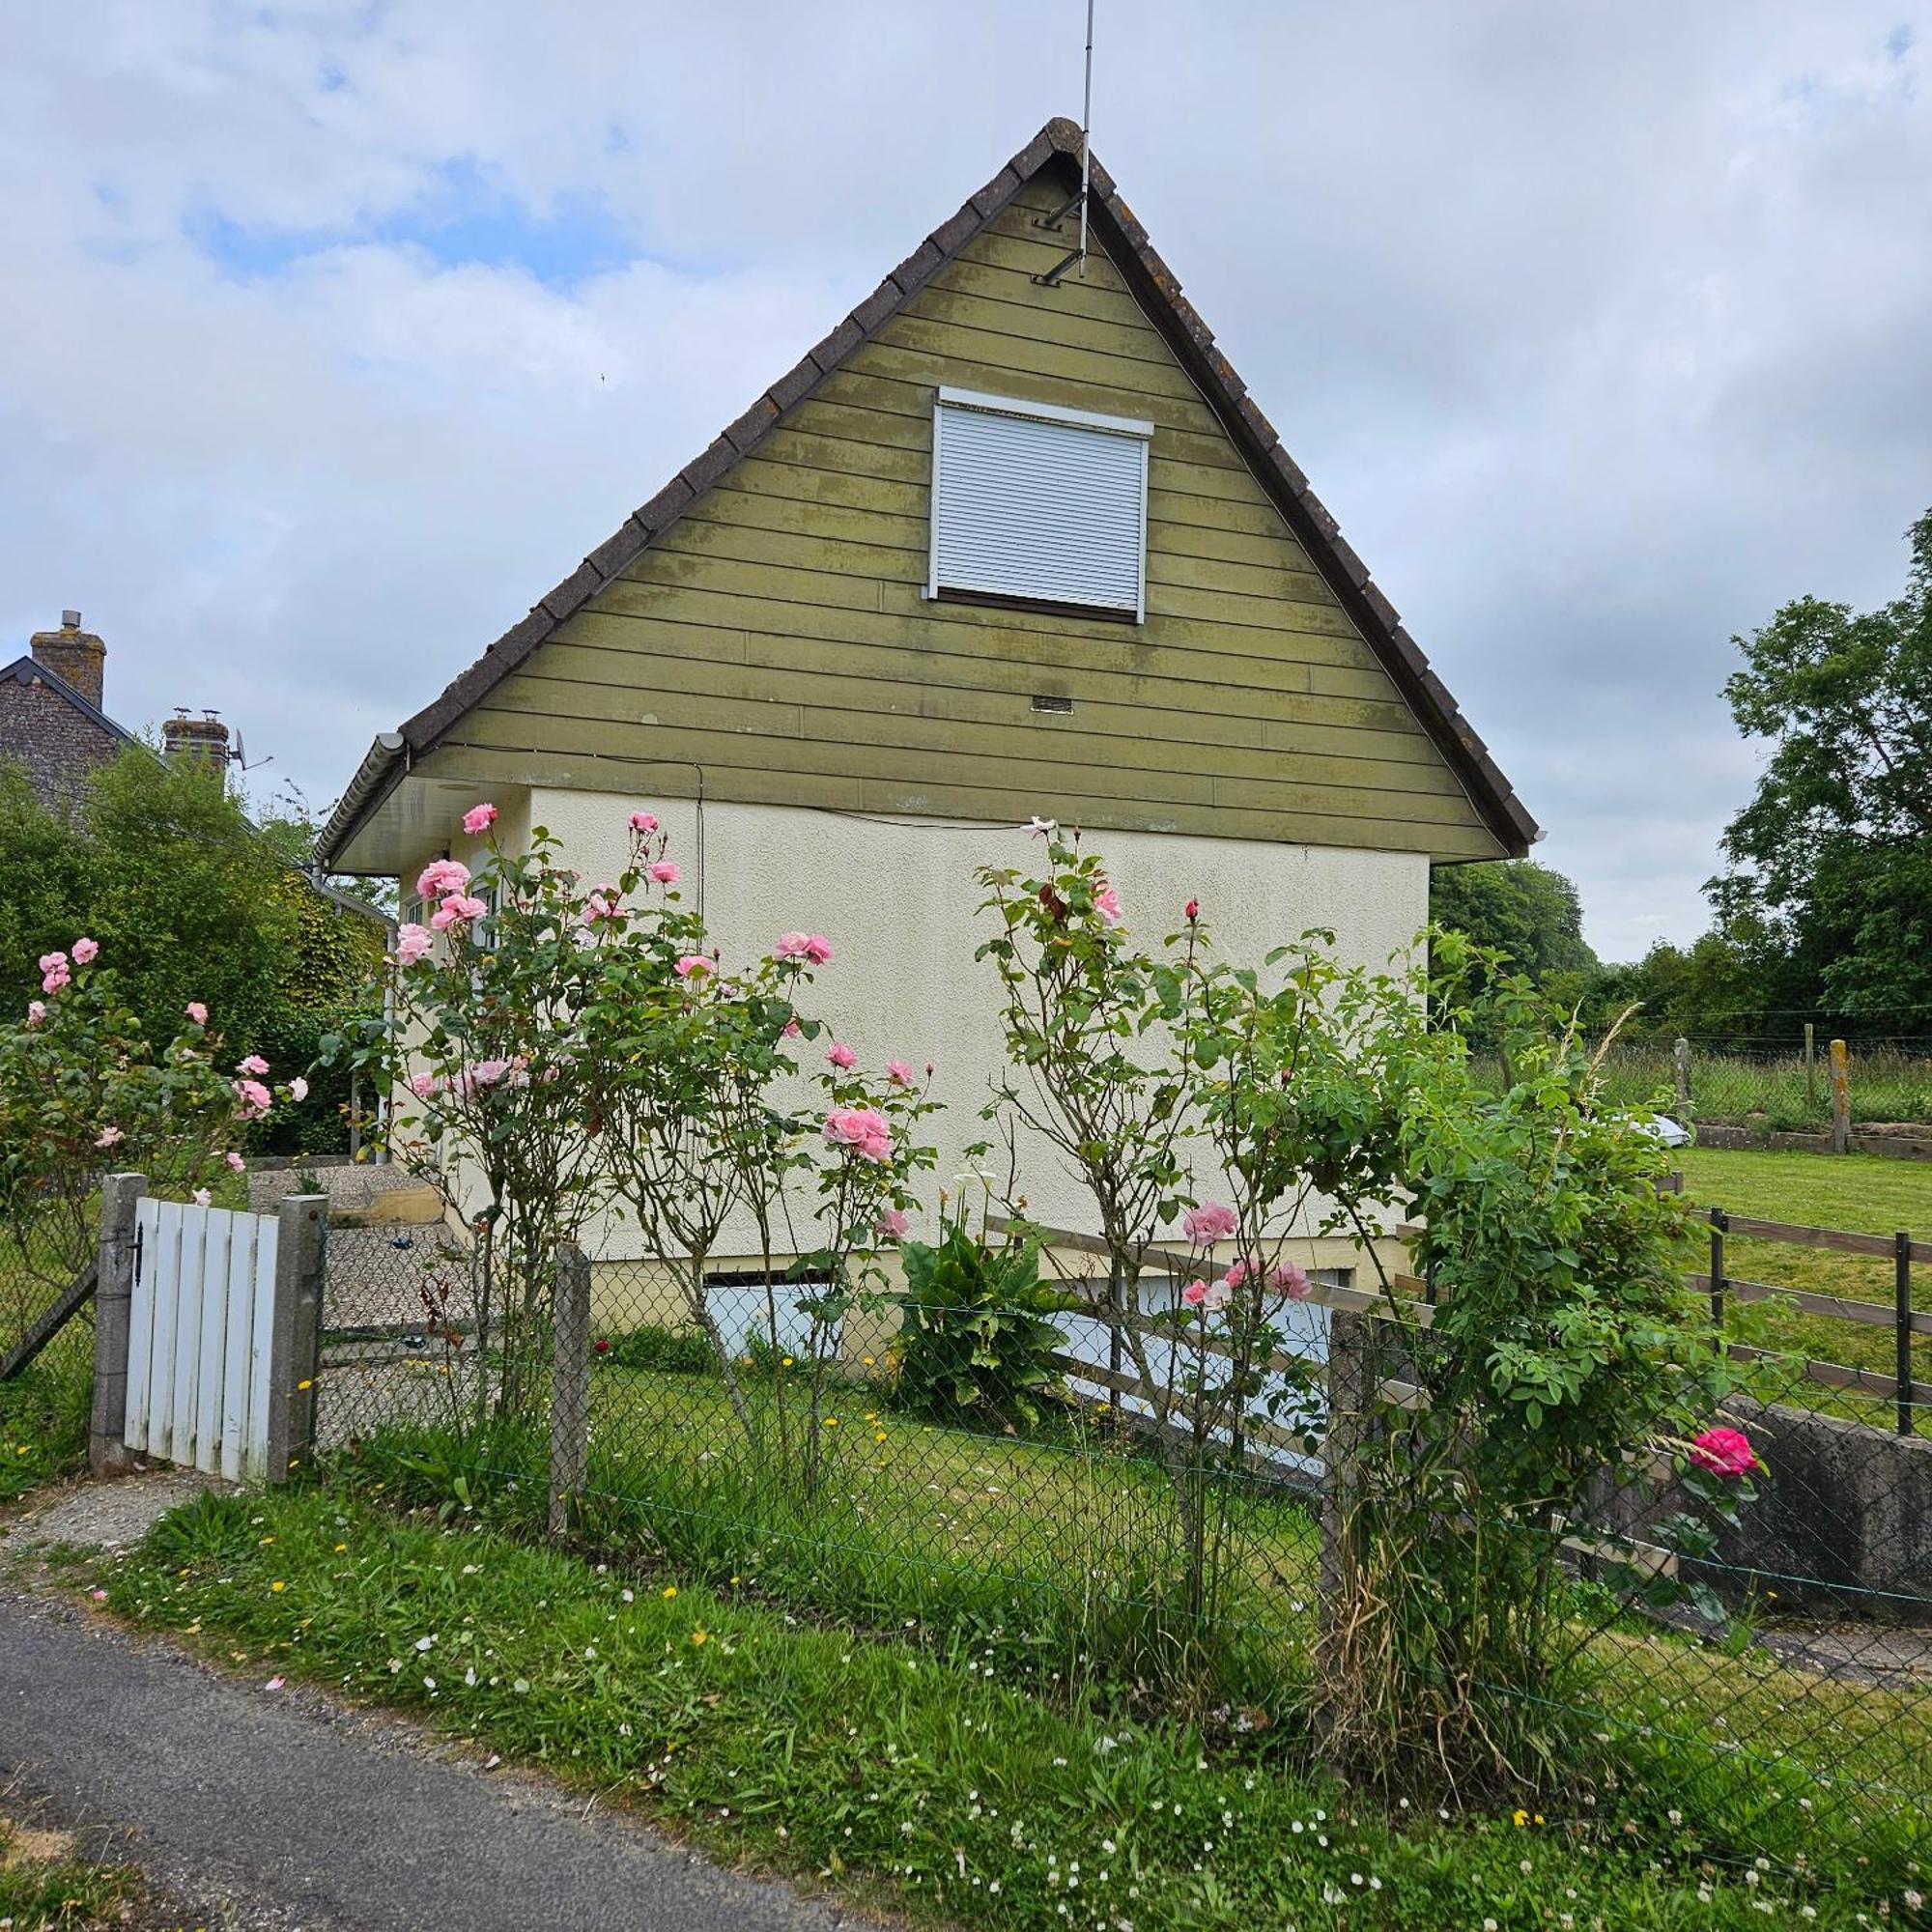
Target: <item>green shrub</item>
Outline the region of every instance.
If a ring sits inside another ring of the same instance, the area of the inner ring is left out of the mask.
[[[1061,1376],[1049,1357],[1065,1344],[1065,1335],[1044,1318],[1066,1305],[1065,1297],[1041,1283],[1037,1246],[1032,1242],[996,1250],[957,1224],[937,1247],[907,1239],[900,1245],[907,1285],[898,1300],[902,1321],[898,1338],[897,1397],[902,1406],[932,1418],[1031,1429],[1040,1420],[1039,1401],[1056,1391]]]
[[[717,1367],[710,1345],[701,1330],[692,1325],[673,1327],[647,1323],[630,1331],[599,1340],[597,1350],[598,1358],[621,1368],[691,1375],[714,1375]]]

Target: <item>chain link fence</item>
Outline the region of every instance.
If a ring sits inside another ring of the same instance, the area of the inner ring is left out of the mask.
[[[1726,1035],[1689,1036],[1681,1051],[1672,1037],[1620,1037],[1607,1048],[1603,1062],[1605,1096],[1614,1104],[1638,1108],[1653,1106],[1692,1122],[1758,1129],[1767,1133],[1825,1133],[1834,1119],[1829,1036],[1820,1029],[1808,1044],[1801,1037]],[[1853,1036],[1847,1038],[1849,1119],[1859,1129],[1918,1127],[1932,1137],[1932,1037]],[[1498,1060],[1492,1068],[1498,1082],[1503,1070]]]
[[[323,1442],[379,1473],[389,1495],[536,1538],[560,1520],[582,1546],[657,1576],[653,1588],[694,1579],[867,1634],[935,1648],[992,1677],[1145,1712],[1183,1710],[1211,1736],[1312,1737],[1324,1635],[1330,1303],[1349,1300],[1335,1272],[1292,1316],[1239,1405],[1204,1426],[1183,1393],[1207,1359],[1190,1355],[1175,1280],[1149,1287],[1129,1353],[1099,1299],[971,1310],[898,1294],[844,1309],[820,1281],[767,1278],[756,1266],[714,1265],[696,1295],[683,1263],[598,1256],[587,1266],[587,1435],[554,1512],[551,1378],[507,1375],[514,1341],[500,1312],[485,1324],[480,1261],[437,1231],[332,1234],[321,1405]],[[1550,1803],[1577,1818],[1728,1820],[1717,1853],[1802,1871],[1828,1833],[1912,1855],[1932,1817],[1932,1387],[1907,1393],[1914,1435],[1899,1434],[1900,1394],[1818,1384],[1803,1358],[1766,1349],[1738,1359],[1739,1390],[1720,1420],[1745,1432],[1763,1459],[1755,1498],[1702,1555],[1653,1559],[1682,1569],[1683,1600],[1657,1608],[1626,1588],[1624,1561],[1680,1503],[1667,1481],[1602,1481],[1585,1520],[1557,1525],[1564,1577],[1538,1684],[1487,1688],[1541,1708]],[[929,1351],[964,1335],[966,1355],[1039,1371],[1022,1405],[999,1399],[983,1363],[945,1396]],[[1411,1607],[1427,1626],[1432,1598],[1419,1580]],[[1427,1364],[1397,1365],[1426,1388]]]

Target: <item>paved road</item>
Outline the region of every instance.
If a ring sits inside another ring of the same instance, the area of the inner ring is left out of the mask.
[[[704,1862],[646,1828],[582,1814],[586,1802],[527,1778],[451,1760],[408,1725],[226,1679],[162,1642],[139,1641],[59,1602],[0,1583],[0,1784],[11,1811],[60,1825],[108,1831],[120,1853],[147,1868],[166,1905],[212,1925],[372,1932],[423,1928],[466,1932],[598,1927],[598,1932],[814,1932],[854,1922],[829,1907]]]

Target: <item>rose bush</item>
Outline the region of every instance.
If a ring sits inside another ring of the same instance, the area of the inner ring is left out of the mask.
[[[157,1196],[206,1201],[223,1176],[245,1168],[242,1147],[276,1104],[267,1063],[255,1054],[225,1067],[222,1037],[201,1001],[188,1002],[176,1036],[159,1051],[150,1042],[96,940],[83,936],[39,959],[37,995],[0,1021],[0,1236],[12,1262],[0,1274],[0,1349],[5,1347],[92,1257],[98,1234],[95,1204],[99,1174],[108,1169],[140,1172]],[[307,1087],[299,1078],[281,1088],[282,1099],[299,1101]]]

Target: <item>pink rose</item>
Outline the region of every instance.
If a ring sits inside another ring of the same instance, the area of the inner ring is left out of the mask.
[[[881,1163],[889,1158],[892,1145],[889,1125],[881,1115],[869,1108],[842,1108],[834,1110],[827,1116],[822,1131],[828,1145],[847,1150],[869,1161]]]
[[[779,960],[801,959],[805,957],[808,945],[808,935],[798,931],[788,931],[781,934],[774,948],[774,957]]]
[[[437,1089],[437,1081],[435,1076],[427,1072],[418,1072],[411,1077],[408,1084],[412,1093],[419,1099],[427,1099]]]
[[[453,895],[461,895],[467,890],[470,875],[467,866],[451,858],[433,862],[420,873],[416,882],[417,895],[424,900],[440,899]]]
[[[481,836],[494,824],[498,815],[497,810],[493,803],[483,802],[470,809],[463,817],[462,823],[465,833],[471,836]]]
[[[288,1092],[292,1101],[299,1103],[305,1100],[309,1092],[309,1086],[304,1076],[297,1076],[289,1082]]]
[[[512,1062],[502,1059],[492,1059],[476,1063],[470,1072],[474,1085],[478,1087],[490,1087],[500,1083],[511,1070]]]
[[[245,1171],[246,1164],[242,1155],[239,1151],[231,1151],[224,1155],[226,1164],[233,1172],[239,1175]]]
[[[659,828],[659,820],[651,813],[639,810],[630,814],[629,823],[631,830],[637,835],[647,837],[657,832]]]
[[[272,1104],[271,1096],[268,1089],[257,1080],[244,1078],[232,1083],[234,1093],[244,1107],[258,1115],[267,1113]]]
[[[1048,838],[1058,829],[1055,821],[1035,815],[1026,829],[1031,837],[1041,838]]]
[[[1190,1307],[1201,1307],[1208,1299],[1208,1285],[1204,1280],[1194,1279],[1187,1283],[1181,1293],[1181,1300]]]
[[[857,1057],[853,1049],[843,1044],[835,1041],[829,1050],[827,1056],[828,1062],[835,1067],[840,1070],[849,1070],[856,1065]]]
[[[648,876],[655,882],[666,887],[678,883],[680,876],[679,867],[673,863],[667,861],[661,861],[650,867]]]
[[[895,1059],[888,1062],[886,1070],[889,1078],[895,1084],[902,1086],[912,1086],[915,1077],[912,1067],[901,1060]]]
[[[602,921],[613,920],[618,917],[620,909],[614,887],[607,885],[592,893],[586,899],[584,906],[584,917],[587,924],[594,924]]]
[[[1728,1427],[1717,1427],[1705,1431],[1693,1439],[1691,1461],[1711,1472],[1730,1478],[1743,1477],[1759,1464],[1759,1460],[1747,1438],[1742,1432]]]
[[[195,1026],[205,1026],[208,1018],[208,1009],[203,1003],[196,1001],[187,1004],[185,1009],[185,1015]]]
[[[814,934],[806,936],[805,947],[805,956],[810,963],[819,965],[830,963],[833,957],[833,950],[828,939],[821,935]]]
[[[84,966],[92,963],[99,950],[98,942],[89,937],[81,937],[74,942],[72,949],[72,957],[75,964]]]
[[[699,979],[715,974],[715,964],[709,957],[698,953],[683,955],[676,961],[674,969],[678,977],[683,980]]]
[[[209,1208],[212,1204],[212,1193],[206,1186],[194,1189],[191,1198],[193,1205],[202,1208]]]
[[[431,920],[432,927],[438,930],[446,930],[455,925],[471,922],[486,916],[489,908],[486,900],[479,896],[454,894],[444,899]]]
[[[39,964],[43,975],[43,991],[50,995],[56,993],[71,982],[71,975],[67,955],[59,951],[41,956]]]
[[[124,1138],[124,1131],[116,1125],[108,1125],[101,1130],[95,1143],[97,1148],[105,1149],[113,1147]]]
[[[1110,883],[1103,881],[1100,890],[1095,894],[1094,904],[1108,925],[1118,924],[1122,917],[1121,905],[1117,893]]]
[[[38,999],[30,1001],[26,1009],[26,1024],[31,1027],[40,1025],[45,1020],[47,1009],[43,1001]]]
[[[1187,1211],[1182,1221],[1189,1242],[1196,1247],[1206,1247],[1234,1235],[1237,1226],[1237,1219],[1233,1209],[1224,1205],[1209,1202]]]
[[[1286,1293],[1290,1299],[1298,1302],[1307,1300],[1313,1293],[1313,1285],[1304,1271],[1293,1263],[1281,1263],[1271,1269],[1268,1278],[1270,1286],[1278,1293]]]
[[[242,1075],[265,1076],[270,1070],[268,1063],[259,1054],[250,1054],[239,1064],[237,1071]]]
[[[1208,1283],[1204,1303],[1206,1311],[1210,1314],[1219,1314],[1226,1310],[1233,1298],[1232,1291],[1225,1279]]]
[[[53,952],[39,957],[39,969],[43,975],[55,971],[65,969],[68,964],[67,953],[60,952]]]
[[[434,944],[433,935],[429,928],[419,923],[406,923],[399,926],[395,955],[398,967],[409,967],[420,961],[432,952]]]
[[[901,1209],[889,1207],[880,1213],[876,1229],[878,1238],[882,1240],[897,1240],[903,1238],[909,1231],[909,1218]]]
[[[1244,1261],[1237,1259],[1229,1264],[1223,1276],[1226,1285],[1230,1291],[1237,1290],[1243,1286],[1249,1275],[1248,1264]]]
[[[781,1031],[781,1037],[792,1038],[800,1037],[802,1033],[801,1022],[794,1016],[787,1019]]]

